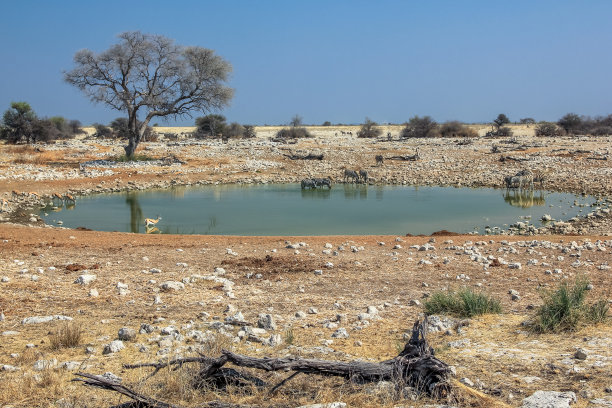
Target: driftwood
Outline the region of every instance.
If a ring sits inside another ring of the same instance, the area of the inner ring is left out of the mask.
[[[223,350],[221,356],[213,358],[203,356],[176,359],[165,362],[123,365],[126,369],[145,367],[154,367],[153,375],[163,368],[171,366],[181,366],[187,363],[201,363],[201,368],[196,383],[205,382],[218,386],[229,383],[236,384],[251,383],[259,387],[266,386],[264,382],[253,376],[222,367],[228,363],[244,368],[251,368],[268,371],[294,372],[274,387],[270,392],[275,391],[299,373],[341,377],[356,383],[387,381],[393,382],[398,390],[408,386],[419,392],[435,398],[449,397],[451,390],[451,371],[448,365],[435,357],[433,349],[428,345],[426,338],[427,319],[421,323],[417,320],[414,324],[411,337],[401,353],[394,358],[376,363],[359,361],[346,362],[289,357],[285,358],[256,358]],[[95,386],[114,391],[129,397],[140,403],[139,407],[176,408],[177,406],[155,400],[149,397],[140,395],[120,384],[110,381],[104,377],[83,373],[78,373],[83,379],[77,379],[88,385]]]
[[[285,154],[283,155],[291,160],[323,160],[324,155],[322,154],[314,154],[310,153],[306,155],[289,154]]]
[[[420,159],[420,156],[417,154],[413,155],[395,156],[388,157],[387,159],[392,160],[411,161],[416,161]]]
[[[499,160],[501,162],[509,161],[522,162],[529,161],[529,158],[516,157],[508,156],[501,156]]]

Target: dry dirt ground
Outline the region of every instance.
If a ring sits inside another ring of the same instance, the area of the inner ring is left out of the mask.
[[[447,141],[422,141],[421,164],[386,161],[384,169],[374,169],[374,154],[413,154],[416,144],[378,143],[324,135],[293,146],[271,146],[264,142],[168,146],[161,142],[145,144],[142,151],[160,157],[171,153],[187,163],[181,166],[98,168],[82,173],[78,163],[120,153],[121,144],[89,141],[36,149],[2,146],[0,190],[10,200],[13,214],[2,214],[8,222],[0,223],[0,354],[0,406],[104,407],[128,401],[107,391],[92,389],[70,381],[77,370],[97,374],[111,372],[123,378],[124,383],[150,396],[190,407],[213,400],[268,406],[288,406],[343,401],[351,407],[423,406],[442,402],[390,393],[382,386],[350,384],[342,380],[300,375],[272,395],[261,389],[195,390],[189,385],[197,367],[163,371],[145,381],[152,369],[127,370],[121,365],[203,353],[215,356],[224,348],[255,356],[296,356],[346,361],[356,359],[380,361],[397,355],[413,322],[423,316],[423,301],[434,292],[470,287],[501,299],[503,314],[477,317],[445,331],[430,334],[429,339],[439,358],[456,368],[456,378],[468,378],[478,390],[512,406],[520,406],[522,399],[537,390],[572,391],[578,395],[577,407],[597,406],[589,401],[610,399],[612,371],[612,331],[609,322],[562,334],[533,334],[523,325],[542,302],[541,291],[556,288],[560,282],[586,275],[593,285],[587,300],[612,299],[610,219],[603,217],[578,224],[573,231],[578,235],[396,237],[392,236],[255,237],[144,235],[69,230],[42,226],[30,220],[28,205],[36,203],[36,197],[11,197],[10,190],[49,194],[54,191],[82,193],[188,183],[294,181],[304,174],[337,173],[342,166],[367,166],[376,176],[374,182],[399,183],[415,181],[469,185],[475,178],[479,185],[499,185],[499,176],[486,182],[486,176],[531,165],[551,170],[551,189],[591,192],[605,198],[610,194],[610,161],[599,159],[610,152],[609,138],[574,144],[569,138],[543,142],[526,135],[518,140],[526,149],[492,155],[490,140],[477,140],[470,148]],[[73,348],[52,347],[53,336],[67,323],[63,319],[29,325],[23,321],[30,316],[67,316],[83,330],[80,344]],[[248,324],[256,326],[259,314],[271,314],[278,327],[253,337],[242,337],[239,326],[221,324],[239,312]],[[287,151],[324,152],[330,159],[320,163],[300,163],[282,157]],[[139,334],[116,353],[103,354],[104,347],[118,337],[118,330],[127,327]],[[289,373],[256,374],[270,384],[277,384]],[[184,283],[182,290],[164,290],[161,285],[168,281]],[[277,333],[283,342],[273,347],[260,342]],[[527,158],[525,162],[499,162],[500,155]],[[86,286],[74,282],[83,274],[97,277]],[[346,328],[349,338],[331,338],[337,328]],[[586,360],[573,358],[577,348],[586,350]],[[474,398],[454,403],[459,407],[478,403]],[[138,333],[143,324],[151,325],[151,333]],[[510,289],[518,291],[519,299],[511,300]],[[373,305],[379,312],[362,315]],[[420,250],[428,242],[433,248]]]

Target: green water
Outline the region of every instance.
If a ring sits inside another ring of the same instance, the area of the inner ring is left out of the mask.
[[[87,196],[78,198],[75,206],[42,209],[40,214],[49,225],[61,221],[63,226],[71,228],[83,227],[95,230],[145,233],[144,219],[161,216],[162,220],[149,232],[179,234],[256,235],[328,235],[429,234],[442,229],[464,233],[476,231],[483,233],[486,226],[504,228],[530,215],[535,226],[541,225],[539,220],[543,214],[549,214],[555,219],[568,219],[581,213],[582,207],[573,205],[576,200],[580,204],[590,203],[594,199],[565,193],[534,192],[519,194],[515,191],[442,187],[380,186],[336,185],[330,190],[301,190],[298,184],[272,184],[268,185],[226,185],[179,188]]]

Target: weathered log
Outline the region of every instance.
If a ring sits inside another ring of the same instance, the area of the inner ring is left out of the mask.
[[[413,155],[395,156],[388,157],[387,159],[392,160],[411,161],[416,161],[420,159],[420,156],[417,154]]]
[[[323,154],[314,154],[310,153],[306,155],[289,154],[285,154],[283,155],[291,160],[323,160],[324,156]]]
[[[422,323],[415,321],[411,337],[400,354],[394,358],[376,363],[372,362],[354,361],[346,362],[289,357],[285,358],[256,358],[223,350],[222,355],[216,358],[202,357],[179,358],[163,363],[148,363],[124,365],[124,368],[154,367],[156,372],[162,368],[196,362],[201,364],[201,369],[195,382],[207,381],[218,384],[220,378],[224,378],[225,383],[246,381],[260,387],[266,385],[261,380],[250,375],[223,368],[224,364],[231,363],[239,367],[257,369],[269,372],[274,371],[291,371],[295,374],[299,373],[341,377],[354,382],[361,383],[384,381],[392,381],[399,390],[406,386],[412,387],[419,392],[437,398],[448,396],[451,390],[451,371],[449,366],[434,356],[434,350],[428,345],[426,337],[427,318]],[[96,386],[118,392],[144,404],[143,407],[176,407],[138,394],[117,383],[111,382],[106,378],[89,374],[80,373],[76,375],[86,377],[85,384]],[[292,375],[273,388],[272,393],[295,375]]]

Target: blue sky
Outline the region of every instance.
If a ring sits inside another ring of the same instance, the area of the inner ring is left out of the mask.
[[[593,116],[612,114],[612,1],[398,1],[322,0],[180,1],[136,0],[124,1],[0,1],[0,111],[6,110],[12,101],[28,101],[40,117],[59,115],[88,124],[95,122],[106,123],[124,114],[90,102],[80,91],[63,82],[62,71],[71,69],[74,52],[85,47],[99,53],[117,41],[117,33],[136,30],[167,36],[184,45],[196,45],[213,49],[234,66],[230,84],[236,91],[230,107],[221,112],[228,120],[248,124],[285,124],[297,113],[309,124],[334,123],[361,123],[367,117],[379,122],[403,123],[415,115],[429,115],[439,121],[489,122],[503,111],[512,121],[531,116],[538,120],[556,120],[569,111]],[[193,125],[193,118],[167,124]]]

